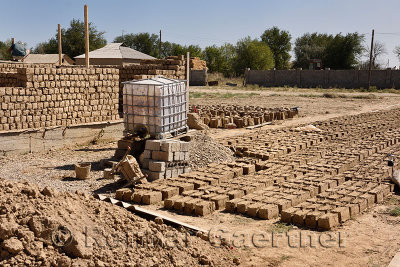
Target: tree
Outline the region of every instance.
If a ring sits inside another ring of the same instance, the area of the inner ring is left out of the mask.
[[[237,56],[234,63],[234,69],[237,76],[244,73],[245,68],[249,68],[259,70],[265,70],[270,69],[274,67],[274,61],[273,54],[271,50],[267,44],[256,39],[252,40],[249,36],[238,41],[236,46],[236,50]]]
[[[69,29],[62,28],[61,32],[62,46],[63,53],[67,55],[72,58],[85,53],[85,27],[84,22],[79,20],[73,19],[70,23]],[[106,45],[108,43],[104,37],[104,32],[98,31],[93,23],[89,23],[89,49],[90,51],[98,49]],[[56,33],[55,36],[46,42],[39,43],[34,50],[34,53],[58,53],[58,36]]]
[[[123,43],[127,46],[131,48],[136,50],[154,57],[159,57],[159,36],[155,34],[145,33],[139,33],[135,34],[132,33],[124,35],[120,36],[117,36],[113,41],[119,43]]]
[[[4,42],[0,41],[0,59],[5,60],[10,60],[12,58],[10,52],[8,52],[9,47],[10,49],[11,44],[11,40],[8,40]]]
[[[345,36],[338,34],[329,42],[326,48],[325,55],[322,62],[325,62],[325,66],[327,66],[333,69],[352,69],[356,67],[359,62],[360,56],[364,53],[364,48],[362,45],[363,39],[364,41],[364,36],[357,33],[349,33]]]
[[[294,51],[295,55],[294,68],[301,68],[308,69],[310,59],[323,59],[326,48],[328,43],[333,39],[333,35],[314,33],[307,33],[302,36],[296,39],[295,44]]]
[[[398,58],[400,62],[400,46],[396,46],[394,50],[394,51],[395,54]]]
[[[324,66],[334,69],[352,69],[358,65],[360,57],[364,51],[364,47],[362,45],[364,38],[364,36],[357,33],[350,33],[344,36],[341,34],[333,35],[314,33],[308,33],[296,39],[294,51],[296,59],[294,63],[294,67],[308,68],[310,58],[311,59],[321,59]]]
[[[381,64],[379,64],[378,59],[380,56],[387,53],[384,43],[378,41],[374,41],[372,53],[372,68],[375,69],[379,69],[381,68]],[[370,57],[370,50],[371,50],[369,46],[368,45],[365,49],[365,56]],[[369,65],[369,60],[368,63]]]
[[[289,67],[290,54],[289,53],[291,49],[291,36],[288,31],[280,30],[278,27],[274,26],[275,27],[265,30],[261,36],[261,40],[267,44],[271,50],[274,56],[275,66],[278,69],[288,69]]]

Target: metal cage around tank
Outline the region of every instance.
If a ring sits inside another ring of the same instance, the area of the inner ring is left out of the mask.
[[[171,134],[175,135],[181,132],[187,132],[187,126],[188,100],[188,94],[185,81],[170,79],[162,77],[146,79],[123,82],[123,115],[125,127],[125,134],[134,134],[145,129],[151,136],[157,139],[161,139],[165,138],[167,134]]]

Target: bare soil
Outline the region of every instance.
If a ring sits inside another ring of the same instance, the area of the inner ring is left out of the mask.
[[[162,210],[160,204],[146,207],[199,227],[216,231],[227,231],[226,236],[231,238],[229,249],[223,248],[215,250],[208,244],[198,238],[192,238],[201,249],[199,251],[182,249],[169,255],[166,251],[149,250],[141,250],[138,259],[131,250],[127,255],[147,266],[149,262],[169,265],[210,263],[207,259],[215,265],[228,265],[236,262],[244,266],[386,266],[400,248],[400,239],[397,235],[400,229],[400,217],[391,215],[389,211],[400,206],[400,197],[397,190],[387,201],[348,221],[333,231],[323,232],[312,231],[282,224],[275,220],[265,221],[227,213],[219,212],[203,217],[186,216]],[[47,152],[21,155],[4,155],[0,157],[0,178],[15,181],[29,180],[29,182],[61,191],[73,192],[77,190],[87,193],[111,193],[125,184],[117,179],[113,180],[103,180],[100,160],[112,157],[117,143],[108,143],[81,147],[67,148]],[[300,107],[300,116],[293,119],[276,122],[272,125],[265,126],[261,129],[270,129],[307,124],[335,117],[392,108],[400,104],[400,94],[374,93],[377,98],[352,98],[351,96],[367,95],[370,93],[342,93],[350,96],[346,98],[330,98],[322,97],[323,93],[317,90],[274,91],[213,89],[191,88],[191,92],[246,94],[242,97],[210,97],[190,99],[190,104],[226,104],[256,105],[268,107]],[[152,229],[156,227],[153,223],[149,223],[125,210],[105,203],[101,203],[84,194],[59,194],[63,196],[52,199],[45,196],[31,199],[20,194],[21,200],[17,201],[12,198],[25,185],[12,185],[9,190],[2,187],[7,183],[2,180],[0,195],[4,206],[8,212],[0,214],[2,220],[12,219],[9,214],[14,213],[13,217],[31,216],[37,211],[43,215],[57,216],[57,220],[68,223],[71,228],[76,219],[80,228],[87,223],[92,226],[98,223],[110,234],[116,230],[123,233],[131,222],[137,229],[148,227]],[[127,251],[107,250],[92,258],[79,260],[90,266],[102,266],[95,261],[107,264],[132,264],[135,262],[125,255],[119,262],[117,258]],[[75,180],[73,164],[83,161],[92,163],[92,175],[90,180]],[[72,257],[65,258],[65,252],[50,248],[45,250],[46,256],[55,258],[48,263],[56,264],[65,260],[68,266],[78,260]],[[210,129],[208,133],[214,138],[227,137],[251,131],[244,129],[225,130],[221,129]],[[12,265],[43,262],[42,258],[28,255],[6,262]],[[299,235],[312,236],[316,247],[300,247]],[[264,233],[267,240],[257,248],[251,238],[259,239],[259,233]],[[18,227],[25,228],[29,227],[17,221]],[[24,207],[29,209],[29,213],[20,211]],[[239,234],[246,232],[244,238]],[[64,210],[58,207],[69,207]],[[101,211],[96,215],[96,209]],[[273,244],[272,237],[277,242]]]

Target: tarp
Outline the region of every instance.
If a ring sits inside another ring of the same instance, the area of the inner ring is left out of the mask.
[[[12,56],[16,56],[17,57],[22,56],[22,57],[26,55],[26,51],[24,45],[17,43],[16,43],[11,46],[12,52]]]

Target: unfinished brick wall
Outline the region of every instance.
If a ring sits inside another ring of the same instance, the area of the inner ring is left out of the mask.
[[[18,81],[21,86],[17,87],[0,87],[0,131],[48,127],[55,126],[67,126],[85,123],[107,121],[119,119],[118,112],[119,71],[114,68],[60,68],[48,67],[46,68],[35,67],[31,68],[17,68]]]

